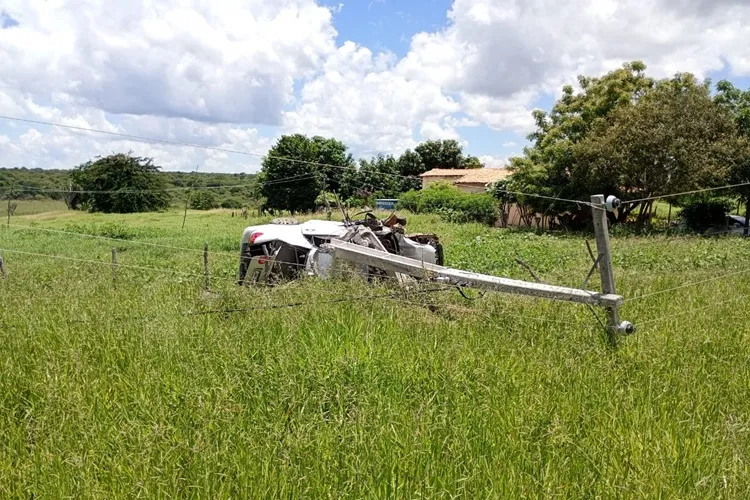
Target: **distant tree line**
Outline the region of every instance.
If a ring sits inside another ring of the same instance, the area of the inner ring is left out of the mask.
[[[146,189],[158,194],[159,199],[165,200],[167,204],[182,205],[189,200],[189,207],[197,209],[224,208],[238,209],[256,203],[260,196],[256,174],[237,173],[231,174],[192,172],[164,172],[154,165],[152,159],[136,157],[129,153],[95,158],[71,170],[29,168],[0,169],[0,197],[6,198],[12,189],[13,200],[53,199],[65,201],[70,208],[100,211],[105,208],[110,211],[126,211],[130,212],[164,208],[165,202],[145,203],[143,198],[130,195],[126,198],[125,192]],[[96,198],[73,192],[83,190],[111,190],[106,188],[118,189],[124,193],[109,195],[100,192]]]
[[[203,210],[220,207],[235,209],[253,205],[262,205],[266,208],[293,212],[310,211],[319,208],[320,199],[342,201],[354,205],[372,203],[375,197],[393,197],[421,186],[418,175],[433,168],[448,168],[465,169],[483,167],[477,157],[464,155],[461,145],[455,140],[427,141],[397,157],[382,155],[356,161],[343,143],[335,139],[294,134],[281,137],[264,158],[260,174],[230,174],[163,172],[153,163],[153,159],[133,156],[132,152],[95,158],[70,170],[20,169],[0,169],[0,192],[11,192],[14,199],[52,198],[66,201],[70,208],[102,212],[135,212],[161,210],[172,204],[188,203],[189,208]],[[94,191],[90,193],[80,193],[76,191]]]
[[[570,226],[586,223],[590,210],[562,199],[587,201],[591,194],[615,195],[624,200],[644,200],[624,205],[612,222],[635,220],[639,225],[651,221],[656,196],[750,182],[750,90],[740,90],[727,81],[700,81],[689,73],[679,73],[670,78],[658,80],[647,75],[645,64],[636,60],[600,77],[579,76],[577,89],[568,84],[550,111],[533,111],[536,126],[522,155],[509,160],[510,177],[487,188],[501,206],[517,205],[525,218],[544,216]],[[353,205],[371,204],[378,197],[394,198],[422,186],[418,175],[435,168],[462,169],[483,167],[476,157],[464,155],[461,145],[455,140],[426,141],[398,156],[380,155],[356,161],[345,144],[336,139],[296,134],[282,136],[263,159],[261,172],[257,176],[241,174],[198,174],[161,172],[151,159],[118,154],[90,161],[71,170],[0,170],[0,191],[15,186],[12,196],[21,199],[40,195],[36,188],[104,191],[121,190],[104,198],[85,194],[51,193],[47,196],[66,200],[71,207],[102,211],[133,211],[161,209],[171,203],[188,201],[190,207],[203,209],[221,206],[232,208],[254,204],[270,209],[304,213],[336,200]],[[693,206],[686,213],[721,213],[722,197],[743,201],[750,210],[750,187],[741,185],[733,189],[669,200],[680,206]],[[173,192],[172,187],[225,186],[236,183],[247,183],[241,187]],[[131,191],[150,191],[152,195],[137,195]]]
[[[300,134],[282,136],[264,158],[259,178],[261,194],[265,197],[267,208],[300,212],[316,210],[321,199],[337,199],[344,203],[356,206],[373,203],[375,198],[396,198],[402,193],[421,187],[420,174],[435,168],[458,169],[479,168],[483,166],[477,157],[464,155],[462,147],[456,140],[426,141],[396,157],[392,155],[377,155],[367,159],[355,160],[345,144],[333,138],[311,137]],[[285,179],[298,179],[287,183]]]

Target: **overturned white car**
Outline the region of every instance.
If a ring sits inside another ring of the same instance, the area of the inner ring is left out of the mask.
[[[274,223],[247,227],[242,234],[238,284],[263,283],[271,284],[298,278],[303,275],[314,275],[327,278],[332,268],[333,262],[324,246],[333,239],[344,240],[432,264],[443,265],[443,250],[438,237],[433,234],[420,234],[406,235],[404,231],[406,220],[399,218],[394,214],[384,220],[379,220],[367,211],[363,220],[346,220],[342,222],[313,220],[302,223]],[[370,277],[387,274],[382,270],[370,267],[363,272]]]

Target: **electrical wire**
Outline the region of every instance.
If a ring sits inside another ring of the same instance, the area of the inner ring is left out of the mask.
[[[0,115],[0,119],[42,125],[87,132],[97,133],[130,139],[141,141],[202,149],[215,151],[263,158],[267,158],[314,166],[344,169],[351,169],[353,167],[291,158],[248,151],[218,147],[202,145],[184,142],[153,138],[98,129],[63,124],[39,120],[29,119],[4,115]],[[392,174],[384,172],[380,172],[377,174],[403,178],[419,180],[418,177],[405,176],[398,174]]]
[[[258,186],[272,185],[304,180],[315,178],[317,174],[311,173],[305,173],[294,176],[268,181],[260,182],[249,184],[242,184],[211,186],[180,187],[160,189],[152,189],[130,190],[126,189],[120,190],[79,190],[57,189],[38,188],[31,186],[18,185],[9,189],[8,192],[13,191],[18,192],[19,190],[43,193],[60,193],[83,194],[133,194],[159,192],[170,192],[200,190],[229,189]]]
[[[718,187],[702,189],[664,195],[655,196],[651,197],[625,201],[621,202],[624,204],[632,204],[661,199],[701,193],[735,188],[739,187],[750,186],[750,182],[746,182]]]
[[[744,274],[750,273],[750,269],[743,270],[722,275],[699,281],[691,282],[671,288],[626,299],[624,299],[623,303],[627,303],[652,297],[665,294],[674,291],[716,281],[727,278]]]
[[[532,197],[542,199],[565,202],[594,208],[594,204],[589,201],[578,200],[570,199],[566,199],[562,198],[522,192],[506,190],[502,189],[498,189],[497,192],[512,194],[518,196]]]
[[[746,301],[748,297],[747,293],[742,295],[727,299],[720,302],[714,302],[705,306],[697,307],[691,307],[681,312],[669,315],[662,316],[649,320],[638,322],[639,327],[654,324],[666,320],[687,315],[693,315],[698,311],[702,311],[708,309],[715,308],[742,301]]]

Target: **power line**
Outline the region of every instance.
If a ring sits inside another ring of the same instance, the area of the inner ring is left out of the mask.
[[[13,121],[49,126],[92,133],[97,133],[141,141],[185,147],[189,147],[241,155],[273,159],[314,166],[344,169],[352,169],[356,167],[330,164],[325,163],[241,150],[226,148],[155,138],[85,127],[57,123],[47,121],[0,115],[0,118]],[[664,195],[625,201],[623,203],[631,204],[654,200],[667,198],[746,186],[750,186],[750,182],[737,184]],[[589,201],[560,198],[536,194],[505,190],[498,191],[519,196],[523,196],[588,206],[593,206]],[[419,177],[383,172],[373,172],[373,174],[420,181]]]
[[[105,266],[113,266],[110,262],[76,258],[66,256],[15,250],[0,248],[1,252],[53,259]],[[204,278],[206,274],[192,273],[171,269],[117,263],[117,267],[144,271],[148,271],[194,277]],[[343,274],[351,276],[359,276],[363,278],[375,278],[379,280],[390,280],[397,281],[396,277],[365,271],[360,271],[356,269],[347,269]],[[211,276],[236,283],[238,282],[238,276],[214,275]],[[302,271],[307,265],[303,263],[278,263],[290,267],[295,267]],[[274,284],[259,282],[252,282],[251,286],[266,286],[271,287],[275,286]],[[455,289],[455,285],[443,285],[444,287]]]
[[[717,281],[723,279],[748,273],[750,273],[750,269],[743,270],[725,274],[704,280],[688,283],[664,290],[626,299],[622,302],[626,303],[656,296],[682,289],[711,282]]]
[[[636,203],[667,198],[694,194],[698,194],[702,193],[707,192],[730,189],[739,187],[750,186],[750,182],[745,182],[743,183],[735,184],[718,187],[702,189],[677,193],[662,195],[639,199],[633,200],[624,201],[623,203],[631,204]]]
[[[748,296],[746,293],[741,295],[721,301],[715,301],[708,305],[695,308],[693,307],[681,312],[669,315],[661,316],[660,317],[645,321],[638,321],[638,326],[644,326],[660,322],[665,320],[690,314],[695,314],[695,312],[717,307],[742,301],[746,301]]]
[[[513,191],[503,189],[499,189],[496,191],[504,193],[511,194],[518,196],[532,197],[549,200],[555,201],[559,201],[581,205],[586,206],[593,207],[592,203],[588,201],[570,199],[566,199],[536,194]]]
[[[10,225],[9,228],[21,231],[36,231],[64,235],[90,238],[129,244],[184,251],[193,252],[202,254],[204,252],[202,249],[181,247],[133,240],[81,233],[53,229],[28,226],[14,225]],[[239,254],[239,249],[237,253],[233,253],[221,251],[211,251],[211,254],[228,255],[236,258]]]
[[[189,147],[227,153],[264,158],[268,158],[314,166],[344,169],[352,169],[353,167],[291,158],[248,151],[196,144],[184,142],[153,138],[98,129],[63,124],[45,121],[14,117],[0,114],[0,118],[13,121],[42,125],[87,132],[97,133],[141,141],[165,144],[184,147]],[[414,177],[384,172],[377,172],[377,174],[409,179],[419,179],[418,177]]]
[[[0,115],[0,118],[13,121],[42,125],[87,132],[97,133],[147,142],[159,143],[184,147],[190,147],[234,154],[273,159],[314,166],[335,168],[347,170],[357,168],[352,166],[337,165],[305,160],[241,150],[202,145],[178,141],[167,140],[90,128],[16,117]],[[564,199],[536,194],[502,190],[506,192],[518,196],[525,196],[588,206],[592,206],[589,201]],[[421,180],[420,177],[397,174],[386,172],[373,172],[371,174],[411,180]]]
[[[38,188],[33,186],[15,186],[14,191],[19,189],[38,192],[55,193],[94,194],[129,194],[148,193],[160,191],[172,192],[177,191],[203,190],[220,189],[227,189],[247,187],[271,185],[304,180],[316,177],[315,173],[306,173],[269,181],[260,182],[249,184],[243,184],[212,186],[178,187],[173,188],[157,189],[129,190],[125,189],[121,190],[78,190]]]

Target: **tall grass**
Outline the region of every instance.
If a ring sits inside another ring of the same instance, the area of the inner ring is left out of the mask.
[[[745,498],[750,494],[750,330],[742,297],[750,293],[750,272],[626,303],[622,318],[646,325],[614,350],[607,347],[595,318],[586,307],[492,294],[469,302],[450,292],[382,298],[392,288],[358,283],[305,281],[270,290],[233,286],[238,238],[246,221],[218,212],[189,214],[185,232],[179,212],[116,217],[85,214],[47,220],[16,218],[13,224],[76,230],[92,235],[125,234],[129,240],[115,243],[121,263],[178,270],[193,276],[121,268],[114,283],[107,265],[112,241],[0,227],[0,248],[98,260],[103,266],[5,252],[9,276],[0,286],[0,497],[409,497],[642,497]],[[432,216],[413,216],[407,227],[442,234],[449,265],[523,278],[527,273],[513,262],[518,254],[549,282],[579,286],[590,264],[582,238],[535,235],[441,222]],[[750,250],[746,241],[732,238],[614,238],[615,272],[620,294],[635,297],[746,269]],[[206,240],[212,250],[212,294],[203,293],[201,252],[138,246],[141,241],[200,249]],[[254,308],[231,314],[195,314],[206,310]],[[342,296],[379,298],[326,303]],[[286,309],[263,309],[290,303],[303,303]]]

